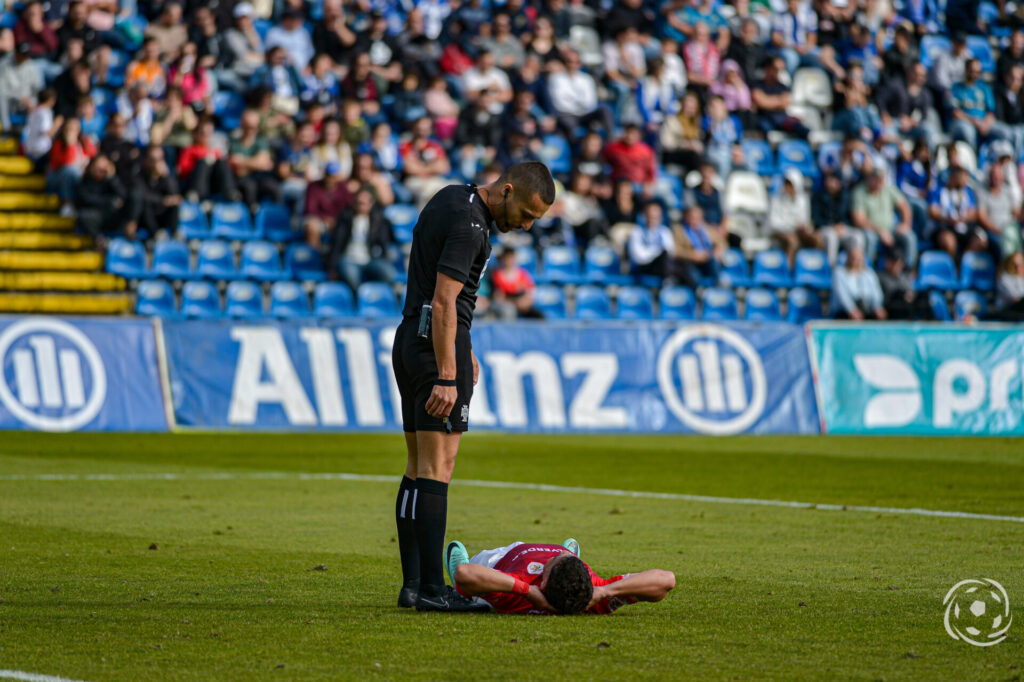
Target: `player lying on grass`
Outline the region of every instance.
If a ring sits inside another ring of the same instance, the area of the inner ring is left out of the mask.
[[[447,547],[445,556],[449,575],[458,592],[467,597],[478,597],[500,613],[537,614],[575,614],[580,613],[609,614],[624,605],[641,601],[656,602],[662,600],[676,584],[673,572],[662,570],[649,570],[635,574],[625,574],[606,579],[597,575],[579,557],[579,543],[571,537],[561,545],[514,543],[508,546],[480,552],[471,559],[461,542],[453,541]]]

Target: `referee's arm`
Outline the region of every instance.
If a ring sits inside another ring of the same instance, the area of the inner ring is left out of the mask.
[[[432,303],[432,340],[438,372],[438,378],[444,380],[454,380],[456,376],[455,342],[457,327],[456,300],[463,287],[464,283],[438,271]],[[425,407],[428,414],[437,418],[448,417],[457,399],[457,388],[453,386],[441,386],[435,385]]]

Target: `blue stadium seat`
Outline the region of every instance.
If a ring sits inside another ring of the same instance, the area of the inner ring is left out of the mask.
[[[916,284],[917,290],[935,289],[946,291],[957,290],[959,286],[954,262],[947,252],[939,250],[924,251],[919,257],[918,268],[918,278]]]
[[[401,244],[411,243],[412,239],[413,231],[418,219],[418,212],[415,205],[409,204],[396,203],[389,206],[384,209],[384,215],[392,225],[393,230],[396,241]]]
[[[935,320],[942,322],[947,322],[952,320],[948,303],[944,294],[939,291],[932,290],[928,292],[929,301]]]
[[[225,314],[230,317],[248,319],[263,317],[263,300],[262,291],[258,284],[248,281],[233,281],[227,286],[226,297]]]
[[[204,281],[191,281],[185,283],[182,289],[181,314],[187,318],[214,319],[222,317],[221,305],[218,291],[211,283]]]
[[[939,54],[945,52],[951,52],[952,48],[951,40],[947,36],[935,34],[929,34],[922,37],[920,44],[920,61],[926,68],[930,68]]]
[[[365,282],[358,287],[356,298],[358,307],[357,312],[359,316],[376,318],[381,317],[397,317],[400,312],[392,286],[381,282]]]
[[[0,28],[9,29],[13,29],[19,18],[17,12],[13,11],[4,11],[0,16]]]
[[[741,143],[741,147],[747,168],[762,176],[771,176],[777,173],[777,167],[775,162],[773,150],[768,142],[764,140],[744,138]]]
[[[787,288],[792,286],[792,280],[785,252],[777,249],[769,249],[756,254],[754,259],[753,274],[753,281],[755,285],[771,288]]]
[[[561,135],[551,134],[543,137],[542,146],[538,155],[540,160],[544,162],[554,175],[564,175],[570,173],[572,166],[572,154],[567,140]]]
[[[214,205],[211,215],[211,224],[213,237],[235,240],[246,240],[255,239],[259,236],[254,229],[249,211],[245,204],[240,202],[229,202]]]
[[[112,92],[106,88],[98,87],[94,87],[89,93],[95,105],[97,113],[107,117],[116,111],[116,98]]]
[[[955,319],[962,322],[969,314],[977,319],[983,317],[987,312],[987,302],[983,295],[973,290],[965,290],[957,293],[954,299],[954,305]]]
[[[124,85],[126,68],[131,58],[125,51],[115,49],[110,50],[110,57],[107,74],[107,84],[110,88],[119,89]]]
[[[226,280],[239,279],[240,275],[237,270],[233,253],[226,242],[218,240],[208,240],[201,243],[198,251],[196,272],[200,276],[215,279]]]
[[[588,247],[584,255],[584,270],[583,279],[588,282],[606,284],[625,285],[630,282],[629,276],[622,274],[620,258],[614,249],[608,246],[595,244]]]
[[[963,289],[975,289],[987,292],[994,290],[996,277],[995,266],[990,255],[985,252],[978,252],[968,251],[962,256],[961,265],[961,273],[960,284]]]
[[[245,106],[244,100],[240,94],[226,89],[221,89],[213,96],[214,115],[219,118],[224,129],[231,130],[238,128],[240,118]]]
[[[302,233],[291,228],[291,213],[285,205],[270,203],[263,203],[259,207],[255,217],[255,229],[258,237],[275,242],[290,242],[299,239]]]
[[[690,288],[683,286],[669,286],[661,289],[659,293],[659,301],[660,315],[661,319],[691,320],[696,318],[696,305],[694,293]]]
[[[746,257],[742,251],[734,248],[729,248],[724,254],[722,258],[722,268],[719,277],[719,285],[729,287],[750,287],[751,281],[749,266]]]
[[[622,319],[646,320],[654,317],[654,308],[653,297],[649,289],[640,287],[626,286],[619,289],[617,299],[617,318]]]
[[[807,178],[815,178],[819,175],[819,171],[814,154],[810,146],[805,140],[795,139],[788,139],[780,142],[778,149],[778,166],[779,172],[784,174],[787,169],[794,168]]]
[[[545,318],[552,319],[563,319],[567,317],[567,306],[566,297],[562,287],[555,285],[543,284],[536,287],[535,296],[535,306],[539,311],[543,313]]]
[[[255,241],[244,244],[241,253],[240,271],[243,276],[260,281],[275,281],[290,279],[290,272],[286,272],[282,267],[279,253],[275,244],[265,241]]]
[[[967,49],[975,59],[979,61],[982,72],[988,74],[994,74],[996,69],[996,64],[989,41],[987,36],[975,35],[968,35],[966,45]]]
[[[575,316],[579,319],[595,319],[602,320],[611,318],[611,306],[609,297],[602,287],[591,285],[579,286],[576,292]]]
[[[832,276],[831,269],[825,252],[817,249],[801,249],[796,253],[794,279],[796,286],[804,286],[814,289],[826,290],[831,288],[832,282]]]
[[[684,186],[682,181],[677,175],[662,171],[658,175],[655,184],[655,193],[656,197],[661,199],[669,209],[680,210],[683,208],[683,204]]]
[[[179,229],[181,236],[187,239],[205,239],[211,237],[210,229],[206,214],[202,210],[198,203],[183,201],[179,206]]]
[[[761,288],[753,288],[748,290],[746,294],[744,319],[751,321],[778,321],[782,320],[778,298],[774,291]]]
[[[574,248],[556,245],[545,248],[542,255],[542,268],[540,280],[545,282],[571,284],[579,282],[580,278],[580,265],[578,252]]]
[[[190,254],[186,242],[175,240],[164,240],[156,243],[153,249],[153,259],[152,270],[153,274],[172,279],[183,280],[193,278],[195,275],[190,267]]]
[[[515,249],[517,264],[522,267],[536,280],[538,271],[538,259],[536,251],[532,247],[526,246],[521,246]],[[494,257],[495,262],[490,267],[498,268],[497,257]]]
[[[130,240],[122,238],[114,238],[109,241],[106,257],[106,272],[121,276],[127,279],[140,279],[148,276],[149,272],[146,265],[146,254],[144,245],[140,242]]]
[[[324,282],[317,285],[314,291],[314,315],[321,317],[347,317],[353,315],[355,308],[354,296],[346,284],[338,282]]]
[[[832,170],[837,170],[841,158],[842,144],[840,141],[830,140],[821,144],[818,149],[817,160],[817,165],[821,171]]]
[[[702,319],[712,321],[726,321],[738,319],[737,303],[735,295],[732,290],[723,288],[713,287],[704,290],[701,297],[702,305]]]
[[[822,303],[821,299],[817,293],[802,287],[797,287],[788,291],[786,320],[792,323],[801,324],[811,320],[823,318]]]
[[[161,279],[145,280],[139,282],[136,289],[137,299],[135,311],[136,315],[167,317],[173,317],[176,311],[176,303],[174,291],[169,282]]]
[[[304,243],[296,243],[287,247],[284,266],[286,272],[290,273],[292,278],[302,281],[325,281],[327,277],[321,253],[317,250]]]
[[[310,316],[310,308],[309,297],[298,283],[289,281],[280,281],[273,284],[270,291],[270,315],[279,318],[293,318]]]

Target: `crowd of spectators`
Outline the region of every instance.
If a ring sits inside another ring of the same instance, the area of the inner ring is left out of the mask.
[[[180,203],[242,202],[255,212],[262,202],[288,205],[302,239],[323,252],[331,276],[350,284],[395,280],[395,236],[384,209],[397,202],[422,206],[438,188],[452,182],[486,182],[510,164],[547,157],[551,137],[568,143],[556,204],[530,235],[502,236],[504,253],[490,283],[493,310],[533,316],[532,281],[517,274],[514,247],[613,245],[635,275],[694,286],[716,280],[726,248],[752,249],[750,238],[764,238],[794,259],[801,248],[823,249],[834,268],[833,311],[847,318],[926,315],[912,282],[920,251],[942,250],[958,263],[966,251],[987,252],[1000,267],[998,309],[1020,310],[1024,115],[1024,22],[1000,3],[984,17],[977,0],[947,0],[944,12],[929,0],[431,0],[30,0],[7,9],[0,38],[0,126],[20,128],[24,152],[46,172],[49,187],[101,246],[111,235],[157,239],[174,233]],[[835,146],[835,154],[817,154],[813,171],[761,172],[745,143],[766,138],[773,146],[785,138]],[[753,235],[725,209],[724,194],[731,174],[760,171],[772,197]],[[795,106],[795,76],[809,68],[823,77],[830,106]],[[664,176],[687,180],[678,200],[665,194]],[[948,41],[930,52],[926,42]]]

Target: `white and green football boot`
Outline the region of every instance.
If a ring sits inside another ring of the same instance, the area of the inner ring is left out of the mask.
[[[458,566],[462,564],[469,563],[469,556],[467,550],[461,542],[455,540],[450,542],[447,546],[445,554],[445,562],[450,580],[454,587],[455,581],[454,575]]]
[[[580,558],[580,544],[576,539],[572,538],[567,538],[562,544],[563,547]]]

